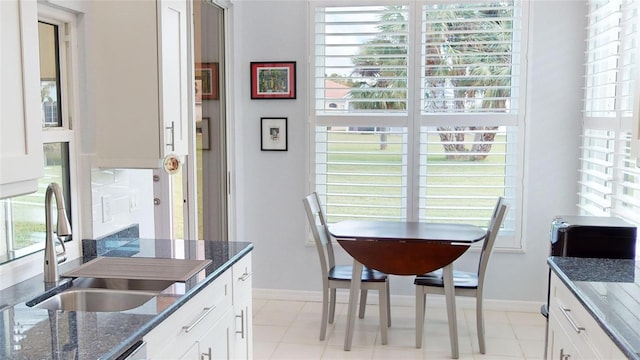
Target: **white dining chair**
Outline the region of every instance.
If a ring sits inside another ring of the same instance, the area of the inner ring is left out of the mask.
[[[478,339],[480,353],[485,354],[486,350],[483,309],[483,294],[487,265],[499,231],[509,206],[504,201],[503,197],[500,197],[497,202],[487,230],[480,255],[478,269],[475,273],[471,272],[453,271],[455,296],[476,297],[476,316]],[[423,335],[426,298],[426,294],[437,294],[444,295],[444,287],[442,275],[442,268],[433,272],[418,276],[413,280],[416,287],[416,348],[421,348]],[[456,326],[456,324],[449,324],[449,327]]]
[[[333,248],[326,221],[319,200],[317,193],[313,192],[305,197],[303,201],[309,223],[316,245],[320,261],[321,268],[323,300],[322,309],[322,321],[320,333],[320,340],[324,340],[326,336],[327,323],[333,323],[335,317],[336,289],[349,289],[351,285],[352,273],[352,265],[336,265]],[[379,294],[380,324],[382,333],[386,335],[386,328],[391,325],[390,314],[389,289],[389,280],[386,274],[364,267],[362,272],[361,283],[361,291],[359,313],[360,318],[364,317],[368,290],[378,290]]]

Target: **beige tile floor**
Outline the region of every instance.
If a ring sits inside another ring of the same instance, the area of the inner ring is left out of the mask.
[[[415,349],[414,308],[407,306],[391,306],[392,326],[389,330],[389,340],[387,345],[381,345],[380,338],[377,305],[367,305],[365,318],[356,320],[352,349],[348,352],[343,351],[346,322],[346,304],[337,304],[335,323],[328,326],[327,337],[323,342],[319,340],[321,302],[254,299],[254,359],[450,359],[450,346],[445,306],[427,306],[423,349]],[[474,309],[458,307],[458,322],[460,359],[502,360],[507,359],[543,359],[545,322],[540,313],[486,310],[485,315],[487,354],[479,354],[477,341]]]

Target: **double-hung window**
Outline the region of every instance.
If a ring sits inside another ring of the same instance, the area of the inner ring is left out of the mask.
[[[596,1],[590,0],[588,4],[588,27],[585,72],[585,91],[578,206],[582,215],[605,216],[615,216],[636,224],[640,224],[640,171],[630,153],[630,142],[634,111],[638,114],[633,105],[639,102],[637,90],[639,73],[638,48],[639,5],[637,1],[625,0]]]
[[[74,134],[71,124],[71,89],[69,76],[71,47],[70,43],[74,21],[73,15],[46,7],[40,5],[38,29],[40,62],[41,116],[44,162],[44,176],[38,182],[38,191],[31,194],[0,200],[0,263],[27,255],[43,249],[45,236],[45,218],[44,201],[46,188],[50,182],[57,182],[62,187],[68,217],[71,221],[71,173],[74,162],[73,142]],[[52,211],[57,211],[54,206]]]
[[[329,222],[351,219],[403,220],[441,222],[465,222],[486,226],[498,196],[505,196],[511,207],[498,243],[499,247],[520,248],[519,226],[522,170],[524,71],[522,64],[526,19],[523,3],[519,0],[459,2],[431,1],[347,2],[312,2],[311,13],[313,28],[312,64],[311,171],[312,187],[319,195]]]

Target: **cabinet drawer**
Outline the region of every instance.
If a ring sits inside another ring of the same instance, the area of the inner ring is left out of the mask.
[[[564,326],[560,319],[550,315],[549,320],[549,332],[547,354],[547,360],[567,360],[567,356],[571,359],[580,359],[585,358],[578,349],[577,349],[573,339],[573,330],[569,331]]]
[[[609,358],[613,344],[609,338],[597,322],[572,293],[555,275],[552,279],[551,316],[555,317],[561,325],[570,336],[572,340],[585,358]]]
[[[164,349],[156,353],[161,356],[152,358],[177,358],[205,333],[211,324],[215,323],[232,305],[232,277],[231,271],[227,271],[222,274],[211,284],[201,291],[144,337],[148,344],[156,349]]]

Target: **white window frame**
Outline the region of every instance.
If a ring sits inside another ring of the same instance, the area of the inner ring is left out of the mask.
[[[80,217],[80,175],[78,151],[80,145],[76,138],[80,132],[79,119],[79,76],[77,19],[76,14],[42,4],[38,4],[39,20],[58,25],[60,50],[59,59],[62,105],[62,126],[58,128],[43,128],[42,143],[57,142],[68,142],[69,156],[69,194],[72,222],[72,239],[67,247],[68,258],[79,256],[80,240],[82,232]]]
[[[77,103],[78,96],[77,89],[77,68],[71,64],[77,64],[76,19],[75,14],[41,4],[38,4],[38,21],[56,25],[58,30],[59,52],[58,58],[60,74],[61,104],[60,103],[62,123],[60,127],[42,127],[42,145],[50,143],[66,143],[69,151],[68,167],[69,175],[69,189],[65,189],[70,200],[71,217],[73,234],[71,240],[66,242],[67,258],[74,258],[79,256],[80,231],[78,191],[74,190],[78,187],[78,164],[76,136],[77,132],[74,128],[73,123],[74,114],[78,114]],[[10,261],[24,257],[31,258],[31,255],[38,253],[44,248],[43,244],[35,247],[31,246],[23,249],[17,250],[15,256],[11,257]],[[37,270],[41,271],[41,267],[33,267]]]
[[[504,190],[510,204],[510,215],[504,227],[510,231],[502,231],[496,247],[502,251],[522,252],[524,248],[524,241],[521,235],[522,201],[522,186],[524,174],[524,155],[526,99],[526,74],[527,64],[525,56],[528,38],[527,34],[529,1],[523,1],[520,9],[522,25],[520,42],[519,83],[513,85],[518,87],[518,109],[516,113],[494,114],[491,117],[500,121],[492,125],[511,126],[512,134],[518,140],[510,143],[508,162],[514,164],[509,175],[514,178],[512,187]],[[357,115],[349,117],[349,126],[383,126],[403,127],[407,130],[409,154],[418,154],[418,150],[412,148],[420,145],[418,139],[424,126],[451,125],[451,119],[455,118],[457,125],[478,125],[469,114],[421,114],[421,101],[420,95],[422,91],[420,81],[410,80],[419,78],[422,70],[421,55],[411,53],[417,47],[410,44],[408,60],[408,88],[409,94],[406,113],[398,112],[391,114],[367,114],[366,117]],[[311,94],[309,107],[310,113],[308,136],[309,141],[308,156],[309,190],[321,192],[316,183],[316,127],[337,126],[345,126],[344,117],[339,114],[316,114],[316,102],[320,101],[316,96],[315,59],[315,9],[319,7],[377,5],[408,5],[410,10],[409,29],[420,28],[421,14],[420,8],[428,1],[374,1],[365,2],[359,1],[315,1],[310,3],[309,12],[310,34],[309,32],[310,70],[309,93]],[[418,156],[410,156],[406,164],[407,168],[406,203],[407,209],[406,220],[415,221],[418,217],[418,204],[419,192],[417,184],[420,180]],[[421,32],[410,32],[409,44],[420,41]]]

